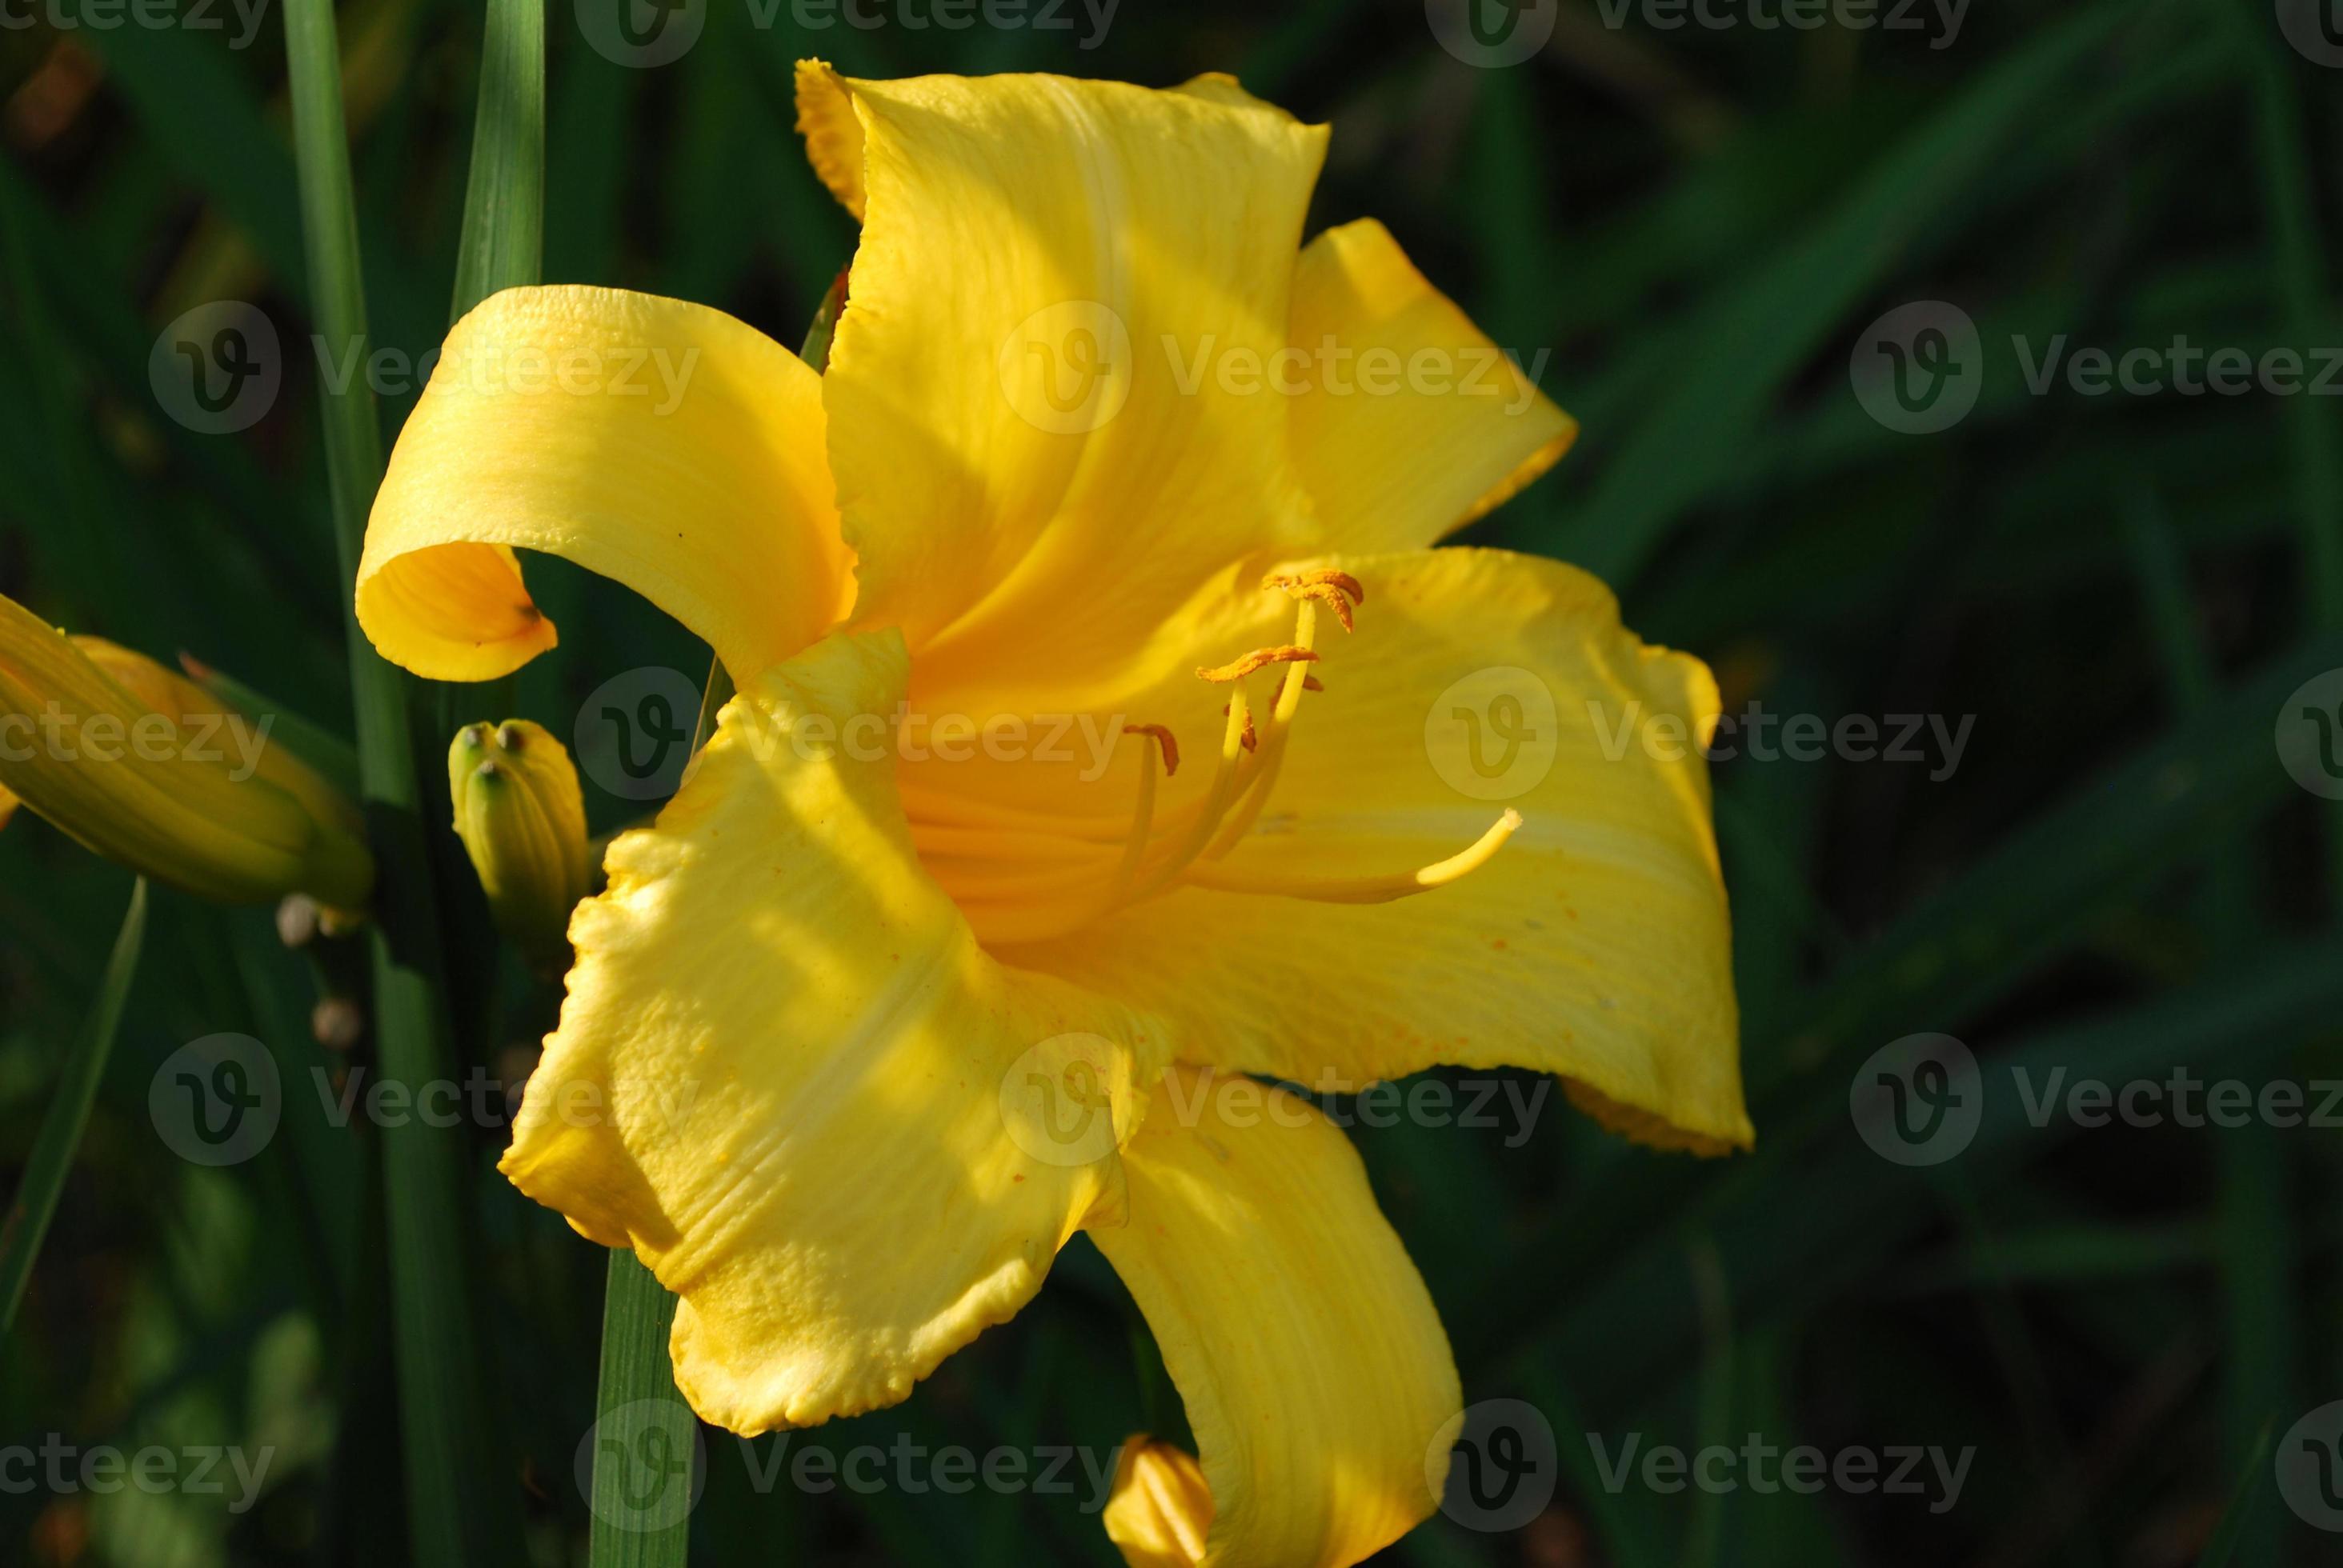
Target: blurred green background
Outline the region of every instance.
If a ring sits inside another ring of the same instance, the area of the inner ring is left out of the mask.
[[[1711,3],[1723,26],[1618,0],[1561,0],[1483,19],[1551,35],[1519,64],[1474,65],[1406,0],[1121,2],[1106,27],[917,29],[926,0],[865,7],[884,25],[709,0],[697,46],[658,69],[626,69],[593,49],[566,0],[550,7],[544,275],[708,301],[793,344],[853,242],[792,134],[790,63],[820,53],[856,75],[1039,69],[1166,84],[1213,68],[1335,130],[1312,228],[1372,214],[1583,422],[1579,449],[1469,537],[1583,562],[1614,583],[1638,631],[1709,659],[1733,712],[1974,719],[1956,761],[1735,757],[1715,769],[1758,1152],[1713,1163],[1632,1151],[1549,1100],[1534,1128],[1361,1131],[1378,1192],[1443,1308],[1471,1399],[1527,1400],[1557,1433],[1553,1502],[1514,1533],[1435,1519],[1387,1555],[1405,1564],[2251,1564],[2343,1560],[2278,1476],[2297,1422],[2342,1395],[2343,1141],[2327,1128],[2033,1125],[2014,1081],[2340,1079],[2342,816],[2290,778],[2273,738],[2298,686],[2343,660],[2343,424],[2323,396],[2031,389],[2026,365],[2051,349],[2215,348],[2341,347],[2333,256],[2343,203],[2343,71],[2316,47],[2343,19],[2246,0],[1910,6],[1904,26],[1759,26],[1779,5]],[[277,8],[94,26],[84,0],[0,3],[0,594],[166,659],[183,649],[345,735],[350,724]],[[259,1496],[0,1488],[0,1562],[150,1567],[407,1562],[373,1133],[328,1124],[307,1076],[367,1063],[312,1039],[318,976],[270,924],[163,893],[94,1121],[0,1367],[0,1443],[267,1449]],[[494,1176],[499,1131],[469,1131],[482,1365],[466,1371],[517,1564],[583,1562],[588,1517],[575,1463],[593,1416],[603,1257]],[[440,0],[349,0],[339,12],[368,304],[378,344],[414,355],[438,342],[453,276],[482,34],[479,7]],[[952,1360],[902,1408],[800,1435],[796,1444],[1109,1450],[1135,1426],[1178,1432],[1178,1401],[1112,1272],[1079,1240],[1032,1308]],[[1068,1493],[758,1488],[779,1445],[710,1434],[694,1563],[1114,1563],[1078,1459]],[[25,815],[0,833],[0,1179],[14,1182],[104,966],[130,881]],[[427,692],[421,733],[518,711],[568,736],[585,693],[629,668],[706,669],[705,649],[622,591],[548,562],[531,578],[566,638],[508,693]],[[1960,1496],[1605,1486],[1623,1444],[1739,1447],[1751,1432],[1775,1447],[1975,1450]],[[284,1128],[258,1159],[214,1170],[176,1158],[149,1121],[148,1083],[171,1051],[219,1030],[261,1037],[285,1066]],[[257,306],[288,344],[283,395],[248,431],[198,435],[158,408],[148,357],[166,322],[217,299]],[[1985,1064],[1984,1121],[1958,1156],[1921,1167],[1875,1154],[1848,1111],[1858,1068],[1892,1040],[1955,1033]],[[1890,430],[1855,392],[1867,323],[1922,299],[1958,306],[1980,333],[1967,417],[1933,434]],[[511,974],[463,1003],[458,1058],[503,1078],[524,1070],[543,1020]],[[638,809],[588,785],[598,827]]]

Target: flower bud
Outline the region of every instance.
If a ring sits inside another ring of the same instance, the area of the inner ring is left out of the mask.
[[[499,930],[536,966],[558,966],[568,956],[567,930],[570,911],[587,895],[589,871],[582,792],[567,750],[548,730],[531,721],[514,719],[494,727],[478,722],[458,732],[449,752],[449,773],[455,829],[463,841]]]
[[[264,902],[300,890],[337,910],[364,909],[375,874],[356,802],[267,739],[267,721],[256,724],[156,662],[97,638],[69,638],[12,601],[0,597],[0,789],[93,851],[198,896],[233,903]]]

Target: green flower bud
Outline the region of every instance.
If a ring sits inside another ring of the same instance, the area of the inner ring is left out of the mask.
[[[458,731],[449,751],[449,773],[455,825],[488,900],[497,927],[535,966],[558,967],[567,960],[568,915],[588,892],[590,875],[582,792],[567,750],[549,732],[531,721],[514,719],[494,727],[478,722]]]
[[[362,911],[371,893],[374,869],[357,802],[268,739],[269,723],[226,709],[210,694],[154,661],[97,638],[66,637],[11,600],[0,597],[0,820],[15,799],[92,850],[151,878],[226,903],[265,902],[300,891],[337,910]]]

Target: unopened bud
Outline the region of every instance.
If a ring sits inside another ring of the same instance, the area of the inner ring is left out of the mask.
[[[514,719],[497,726],[473,723],[458,733],[449,751],[449,772],[455,826],[483,888],[498,929],[535,965],[558,967],[568,956],[567,930],[570,911],[587,894],[589,871],[582,792],[567,750],[549,732],[531,721]]]
[[[234,903],[264,902],[300,890],[339,910],[362,910],[370,894],[374,871],[357,805],[328,781],[267,740],[267,726],[229,712],[200,688],[151,660],[96,638],[69,638],[12,601],[0,597],[0,788],[85,847],[143,874],[206,898]]]

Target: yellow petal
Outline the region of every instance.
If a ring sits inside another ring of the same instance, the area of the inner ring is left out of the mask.
[[[1016,682],[1127,650],[1212,571],[1249,551],[1320,548],[1285,440],[1286,397],[1224,387],[1223,365],[1262,367],[1285,346],[1294,257],[1325,135],[1216,79],[1174,92],[1035,75],[850,83],[810,62],[799,68],[799,115],[817,168],[865,222],[824,386],[840,508],[859,560],[858,624],[900,626],[921,658],[921,679],[943,659]]]
[[[1713,678],[1695,658],[1644,645],[1620,625],[1615,599],[1591,576],[1548,560],[1495,551],[1446,548],[1297,564],[1343,568],[1365,587],[1356,632],[1318,638],[1320,691],[1302,698],[1265,809],[1225,858],[1200,866],[1222,889],[1185,886],[1055,940],[996,944],[1006,958],[1160,1010],[1178,1025],[1182,1055],[1325,1087],[1348,1087],[1443,1064],[1523,1066],[1564,1075],[1575,1100],[1615,1128],[1649,1141],[1715,1151],[1752,1141],[1741,1092],[1727,908],[1713,838],[1704,745],[1719,711]],[[1220,732],[1226,689],[1194,680],[1192,669],[1292,636],[1293,604],[1246,577],[1199,599],[1151,651],[1160,675],[1137,689],[1082,699],[1171,728],[1195,745]],[[1389,878],[1439,865],[1499,831],[1511,810],[1523,819],[1477,869],[1413,898],[1358,905],[1229,889]],[[1070,765],[951,769],[956,788],[1016,791],[1020,808],[1091,810]]]
[[[249,726],[183,724],[171,692],[158,689],[159,711],[95,661],[87,650],[13,601],[0,597],[0,779],[35,812],[94,852],[198,896],[230,903],[268,901],[297,890],[339,910],[363,910],[371,890],[374,866],[346,799],[316,811],[266,772],[269,754],[279,750]],[[196,692],[186,710],[217,712],[207,695]],[[95,644],[109,658],[136,658],[101,642]],[[163,682],[176,678],[140,659]]]
[[[807,646],[840,617],[851,591],[824,457],[820,377],[787,349],[725,314],[679,301],[599,287],[553,286],[510,289],[487,299],[451,330],[426,391],[399,437],[369,521],[356,602],[360,624],[384,656],[431,678],[479,681],[510,672],[557,640],[522,583],[516,548],[553,553],[634,588],[712,645],[739,681]]]
[[[862,1412],[900,1400],[946,1356],[1031,1298],[1058,1248],[1085,1215],[1120,1200],[1117,1145],[1131,1128],[1162,1051],[1161,1030],[1067,984],[1004,969],[985,955],[910,850],[887,752],[847,725],[894,710],[908,663],[898,635],[832,637],[752,682],[724,709],[717,735],[653,828],[622,835],[608,851],[609,890],[578,908],[569,932],[578,952],[559,1027],[529,1085],[502,1169],[518,1186],[603,1244],[631,1247],[680,1301],[671,1340],[679,1386],[701,1417],[744,1434]],[[1078,1059],[1098,1095],[1095,1135],[1053,1144],[1011,1112],[1016,1091]]]
[[[1551,467],[1572,444],[1577,426],[1412,264],[1383,225],[1369,218],[1323,232],[1302,251],[1294,280],[1292,344],[1315,365],[1292,410],[1295,457],[1334,549],[1364,552],[1424,547],[1499,505]]]
[[[1216,1568],[1329,1568],[1356,1563],[1395,1540],[1434,1510],[1425,1456],[1461,1409],[1459,1383],[1445,1335],[1419,1274],[1376,1205],[1360,1161],[1342,1133],[1303,1101],[1249,1081],[1177,1069],[1155,1091],[1146,1121],[1122,1155],[1130,1201],[1127,1223],[1090,1228],[1152,1327],[1200,1446],[1200,1473],[1174,1452],[1126,1450],[1105,1523],[1133,1565],[1210,1563]]]
[[[20,803],[19,799],[4,787],[0,787],[0,827],[5,827],[14,814]]]

